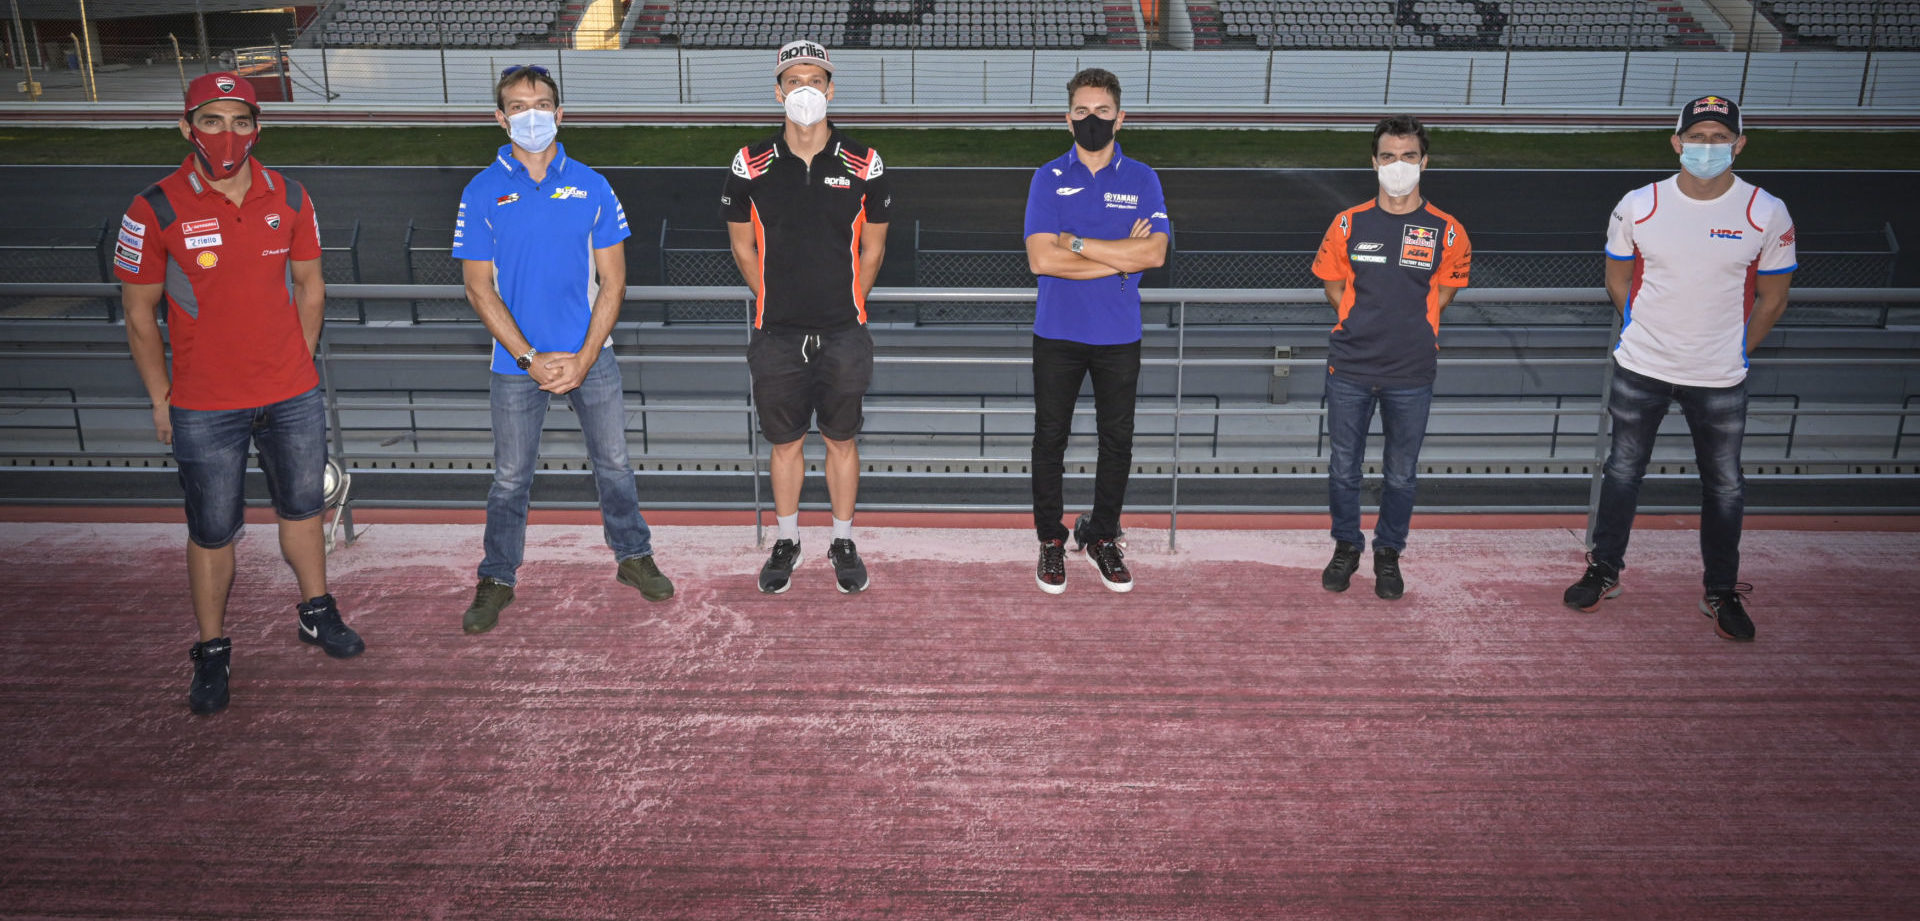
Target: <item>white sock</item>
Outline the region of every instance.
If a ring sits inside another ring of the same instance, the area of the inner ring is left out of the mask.
[[[833,538],[837,540],[841,539],[852,540],[852,519],[842,520],[835,518],[833,521]]]
[[[776,516],[778,539],[794,540],[797,544],[800,537],[798,526],[798,512],[789,516]]]

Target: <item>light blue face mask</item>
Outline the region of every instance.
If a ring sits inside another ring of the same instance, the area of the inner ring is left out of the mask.
[[[530,153],[542,153],[552,144],[557,134],[556,118],[554,110],[529,109],[507,117],[509,136],[514,145]]]
[[[1680,158],[1681,165],[1688,173],[1701,180],[1712,180],[1728,170],[1734,161],[1733,144],[1706,144],[1684,143]]]

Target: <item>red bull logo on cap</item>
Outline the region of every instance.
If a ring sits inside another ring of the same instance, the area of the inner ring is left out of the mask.
[[[1729,114],[1728,101],[1718,96],[1707,96],[1698,101],[1692,110],[1692,114],[1714,113],[1723,114]]]

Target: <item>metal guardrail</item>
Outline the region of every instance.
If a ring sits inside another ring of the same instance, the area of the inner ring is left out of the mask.
[[[1174,369],[1172,406],[1140,406],[1138,415],[1171,417],[1170,541],[1177,539],[1184,420],[1211,417],[1215,430],[1223,416],[1325,416],[1319,406],[1222,407],[1213,395],[1196,396],[1185,391],[1185,371],[1190,368],[1322,366],[1325,358],[1187,358],[1185,323],[1174,323],[1174,356],[1143,358],[1143,366]],[[1605,369],[1592,406],[1567,406],[1564,397],[1553,406],[1434,406],[1433,415],[1503,416],[1555,416],[1554,437],[1577,434],[1558,425],[1559,417],[1587,417],[1595,420],[1589,515],[1597,504],[1600,466],[1608,448],[1606,402],[1613,364],[1603,356],[1584,357],[1440,358],[1441,364],[1453,367],[1591,367]],[[1144,303],[1171,305],[1171,316],[1179,318],[1188,302],[1235,303],[1317,303],[1325,298],[1319,290],[1148,289],[1141,292]],[[336,364],[394,359],[391,353],[334,354],[324,337],[320,358],[327,389],[336,460],[349,465],[339,415],[344,410],[418,410],[418,403],[343,399],[333,383]],[[875,289],[870,300],[959,303],[1033,301],[1035,292],[1024,289]],[[1528,289],[1468,289],[1461,291],[1456,301],[1490,303],[1562,302],[1606,303],[1604,291],[1590,288]],[[1905,436],[1907,416],[1920,415],[1913,396],[1904,396],[1900,407],[1808,407],[1796,405],[1766,409],[1764,416],[1855,416],[1898,417],[1901,423],[1894,440],[1894,459]],[[366,299],[452,299],[464,296],[461,285],[347,285],[330,286],[331,295]],[[752,425],[751,401],[736,406],[707,403],[648,403],[634,408],[650,413],[747,413],[755,485],[753,511],[765,509],[760,493],[761,453]],[[1878,301],[1890,303],[1920,303],[1920,288],[1800,289],[1792,297],[1799,303]],[[746,296],[738,288],[629,286],[626,298],[639,301],[738,302]],[[1920,355],[1831,358],[1768,357],[1754,360],[1756,367],[1920,366]],[[0,296],[106,297],[117,292],[118,285],[0,283]],[[146,400],[0,400],[0,409],[71,410],[77,422],[82,409],[147,409]],[[1023,365],[1026,358],[946,355],[881,355],[875,364],[922,365]],[[1031,414],[1026,406],[888,405],[885,413],[978,416]],[[739,352],[721,354],[618,356],[621,362],[645,364],[742,364]],[[36,351],[25,354],[38,359],[125,360],[123,353],[94,351]],[[958,457],[889,457],[895,462],[1022,462],[1022,458]],[[411,354],[410,362],[472,362],[471,354]],[[1824,463],[1886,463],[1886,458],[1866,461],[1828,460]],[[1189,406],[1194,399],[1212,406]]]

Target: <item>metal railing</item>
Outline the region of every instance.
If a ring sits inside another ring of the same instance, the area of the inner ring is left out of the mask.
[[[1165,467],[1170,501],[1141,509],[1167,512],[1175,535],[1181,511],[1234,510],[1180,503],[1179,490],[1187,441],[1198,437],[1217,446],[1220,420],[1235,417],[1325,417],[1321,406],[1224,406],[1216,395],[1189,393],[1185,375],[1191,370],[1231,368],[1272,369],[1324,365],[1324,358],[1189,357],[1184,312],[1189,302],[1260,303],[1312,303],[1324,297],[1316,290],[1249,291],[1241,290],[1151,289],[1141,292],[1145,304],[1166,307],[1174,323],[1153,335],[1171,338],[1171,355],[1143,358],[1143,367],[1172,370],[1170,405],[1141,405],[1138,416],[1170,418],[1170,458]],[[1554,416],[1553,438],[1583,434],[1558,424],[1561,417],[1593,419],[1594,450],[1589,467],[1593,493],[1586,509],[1592,514],[1607,446],[1608,416],[1605,410],[1613,363],[1601,354],[1588,357],[1439,358],[1443,367],[1597,368],[1603,372],[1592,401],[1572,406],[1564,394],[1551,406],[1435,405],[1433,416]],[[337,354],[323,336],[320,360],[333,427],[334,455],[345,466],[351,466],[340,421],[342,411],[419,411],[418,402],[354,398],[335,385],[340,366],[405,358],[410,363],[474,362],[472,353],[359,351]],[[1899,394],[1899,405],[1841,406],[1806,406],[1794,395],[1783,395],[1788,405],[1754,409],[1753,415],[1789,417],[1876,417],[1900,420],[1888,455],[1869,458],[1825,458],[1820,463],[1837,467],[1898,463],[1908,417],[1920,413],[1911,394]],[[754,476],[753,510],[759,514],[766,506],[761,494],[762,456],[750,403],[645,401],[628,406],[641,413],[744,413]],[[1465,289],[1457,300],[1492,304],[1532,302],[1605,303],[1603,291],[1584,289]],[[1847,369],[1920,366],[1920,354],[1843,357],[1759,357],[1752,364],[1765,368],[1820,367]],[[873,292],[873,301],[994,302],[1034,300],[1032,290],[880,290]],[[0,411],[72,411],[77,432],[83,411],[146,409],[146,400],[54,399],[8,399],[0,395]],[[1022,366],[1029,360],[1022,356],[883,353],[874,358],[877,365],[954,366]],[[338,285],[333,294],[364,299],[454,299],[463,295],[460,286]],[[1793,292],[1797,304],[1842,301],[1920,302],[1920,289],[1804,289]],[[1030,405],[886,404],[887,415],[1030,416]],[[627,289],[628,300],[741,303],[738,288],[636,287]],[[618,355],[619,362],[644,365],[701,364],[739,367],[745,361],[740,351],[715,349],[705,354]],[[117,289],[111,285],[0,284],[0,296],[107,297]],[[14,360],[125,360],[124,353],[95,350],[21,350]],[[980,455],[888,456],[887,462],[959,462],[1025,464],[1026,457],[985,457],[985,435]],[[435,404],[434,410],[480,409],[484,403]],[[1322,451],[1316,443],[1315,458],[1269,458],[1268,463],[1315,462]],[[1193,432],[1187,421],[1207,419],[1212,431]],[[359,452],[361,460],[378,460],[376,452]],[[1767,434],[1794,438],[1792,423],[1785,432]],[[982,508],[957,503],[933,508]]]

